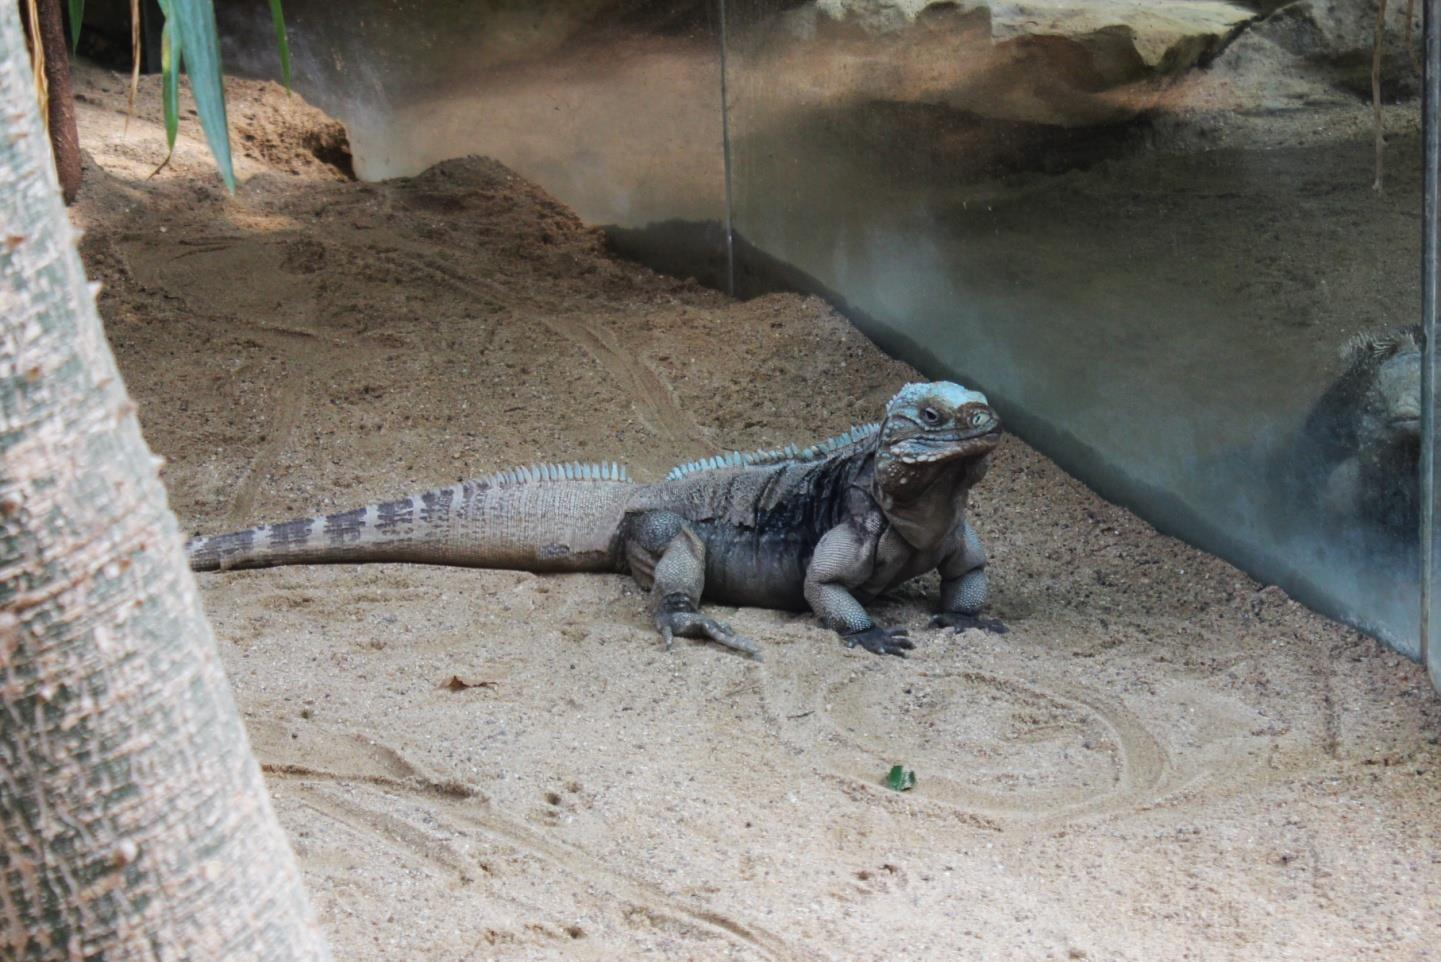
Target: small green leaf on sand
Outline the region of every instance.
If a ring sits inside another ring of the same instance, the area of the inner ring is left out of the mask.
[[[905,768],[901,765],[895,765],[890,770],[885,781],[886,786],[895,791],[907,791],[915,787],[917,780],[914,771]]]

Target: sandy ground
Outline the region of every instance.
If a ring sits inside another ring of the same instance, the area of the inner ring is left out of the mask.
[[[698,643],[663,652],[628,579],[378,566],[203,575],[203,594],[254,743],[338,959],[1425,959],[1441,957],[1441,708],[1418,667],[1104,502],[1013,437],[976,496],[975,520],[993,555],[994,611],[1013,627],[1006,637],[925,629],[931,583],[916,584],[879,608],[883,620],[911,626],[919,651],[906,661],[847,650],[806,616],[743,608],[719,613],[766,648],[762,664]],[[881,354],[819,300],[777,295],[742,303],[609,257],[598,234],[537,189],[488,160],[453,161],[412,180],[357,185],[311,156],[321,117],[270,86],[231,85],[243,188],[226,199],[190,127],[170,170],[145,180],[164,153],[154,86],[123,136],[124,80],[82,68],[81,137],[94,159],[75,216],[112,341],[184,525],[206,532],[355,504],[533,460],[617,458],[645,478],[694,455],[820,437],[871,416],[912,371]],[[895,762],[917,771],[915,791],[895,794],[880,783]]]

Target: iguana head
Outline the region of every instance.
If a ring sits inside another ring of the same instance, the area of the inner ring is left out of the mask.
[[[906,490],[926,487],[946,470],[960,462],[973,463],[997,447],[1002,433],[1000,419],[983,394],[950,382],[906,384],[888,404],[877,438],[877,481],[889,494],[900,495]]]
[[[1357,437],[1362,446],[1419,443],[1421,404],[1421,348],[1419,336],[1411,328],[1380,333],[1364,334],[1353,338],[1343,347],[1342,358],[1357,378],[1360,395],[1356,399]]]

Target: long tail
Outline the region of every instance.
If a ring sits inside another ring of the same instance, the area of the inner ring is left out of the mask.
[[[522,468],[408,497],[333,514],[301,519],[191,540],[186,548],[192,570],[208,571],[304,564],[391,562],[515,569],[539,572],[616,570],[621,556],[620,529],[628,499],[637,489],[619,466],[568,464]]]

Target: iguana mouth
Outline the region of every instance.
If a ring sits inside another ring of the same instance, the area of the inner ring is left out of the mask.
[[[892,447],[894,456],[904,463],[935,463],[985,453],[997,445],[1004,431],[998,423],[990,429],[980,434],[968,434],[954,433],[943,435],[923,435],[905,439]],[[914,447],[921,447],[917,452]]]
[[[929,445],[951,445],[991,438],[999,438],[1004,431],[999,421],[995,421],[987,430],[979,432],[973,431],[962,432],[932,433],[920,435],[905,440],[914,441]]]

